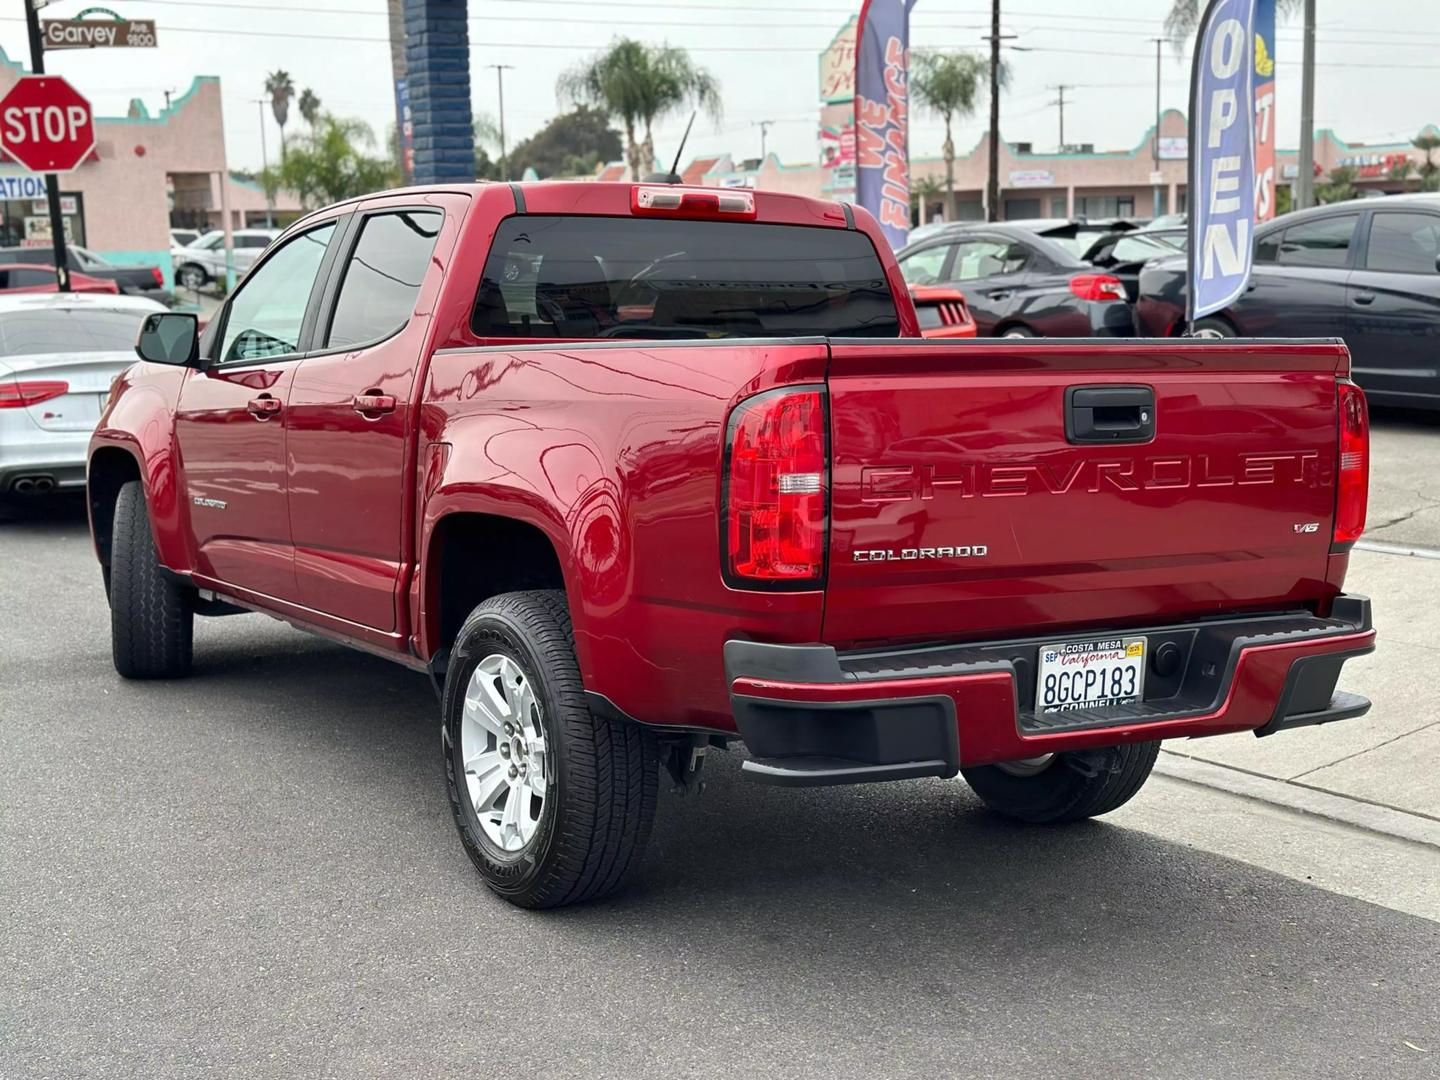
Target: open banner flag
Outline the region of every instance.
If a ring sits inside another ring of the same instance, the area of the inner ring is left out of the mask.
[[[1189,317],[1191,321],[1225,308],[1243,293],[1251,273],[1256,184],[1254,123],[1256,115],[1255,81],[1256,0],[1210,0],[1199,24],[1192,72],[1189,173]]]
[[[859,19],[856,58],[856,202],[874,215],[894,250],[904,247],[910,226],[910,200],[908,173],[908,19],[915,0],[864,0]]]

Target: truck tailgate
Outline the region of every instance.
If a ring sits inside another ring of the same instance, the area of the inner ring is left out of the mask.
[[[1337,445],[1337,375],[1348,372],[1348,355],[1339,343],[1149,342],[1122,345],[1081,342],[867,343],[834,342],[829,381],[832,451],[832,525],[824,637],[835,645],[911,640],[976,640],[1079,627],[1136,626],[1243,610],[1300,605],[1332,594],[1325,582],[1334,510]]]

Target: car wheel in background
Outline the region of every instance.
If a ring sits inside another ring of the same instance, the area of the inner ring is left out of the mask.
[[[962,769],[963,777],[988,808],[997,813],[1029,823],[1063,823],[1101,815],[1118,808],[1135,795],[1151,773],[1161,743],[1153,741],[1091,751],[1049,754],[1026,760]]]
[[[185,263],[176,271],[176,280],[179,285],[193,291],[197,291],[204,287],[210,280],[208,272],[202,266],[192,263]]]
[[[1037,336],[1035,332],[1026,327],[1019,326],[1009,328],[1000,336],[1003,338],[1031,338]]]
[[[1238,337],[1237,330],[1227,321],[1220,318],[1204,318],[1196,320],[1193,337],[1201,339],[1222,339]]]
[[[132,480],[121,487],[115,506],[111,547],[110,596],[113,663],[118,673],[128,679],[176,678],[190,673],[193,649],[193,611],[191,591],[168,577],[159,563],[141,482]]]
[[[443,744],[448,791],[463,846],[491,890],[510,902],[528,908],[556,907],[603,897],[622,886],[641,861],[655,814],[659,762],[652,733],[638,725],[591,714],[584,696],[565,595],[557,590],[506,593],[479,604],[461,628],[448,664],[443,702]]]

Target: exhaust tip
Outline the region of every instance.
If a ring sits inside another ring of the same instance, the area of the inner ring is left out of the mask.
[[[32,492],[35,487],[35,483],[31,478],[25,477],[16,480],[12,486],[12,490],[21,494],[26,494]]]
[[[55,481],[49,477],[39,477],[34,480],[34,491],[40,493],[52,491],[55,487]]]

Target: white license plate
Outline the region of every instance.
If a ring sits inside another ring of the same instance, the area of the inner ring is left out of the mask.
[[[1046,645],[1039,648],[1039,669],[1036,692],[1036,713],[1043,713],[1102,708],[1138,702],[1143,699],[1146,641],[1142,636]]]

